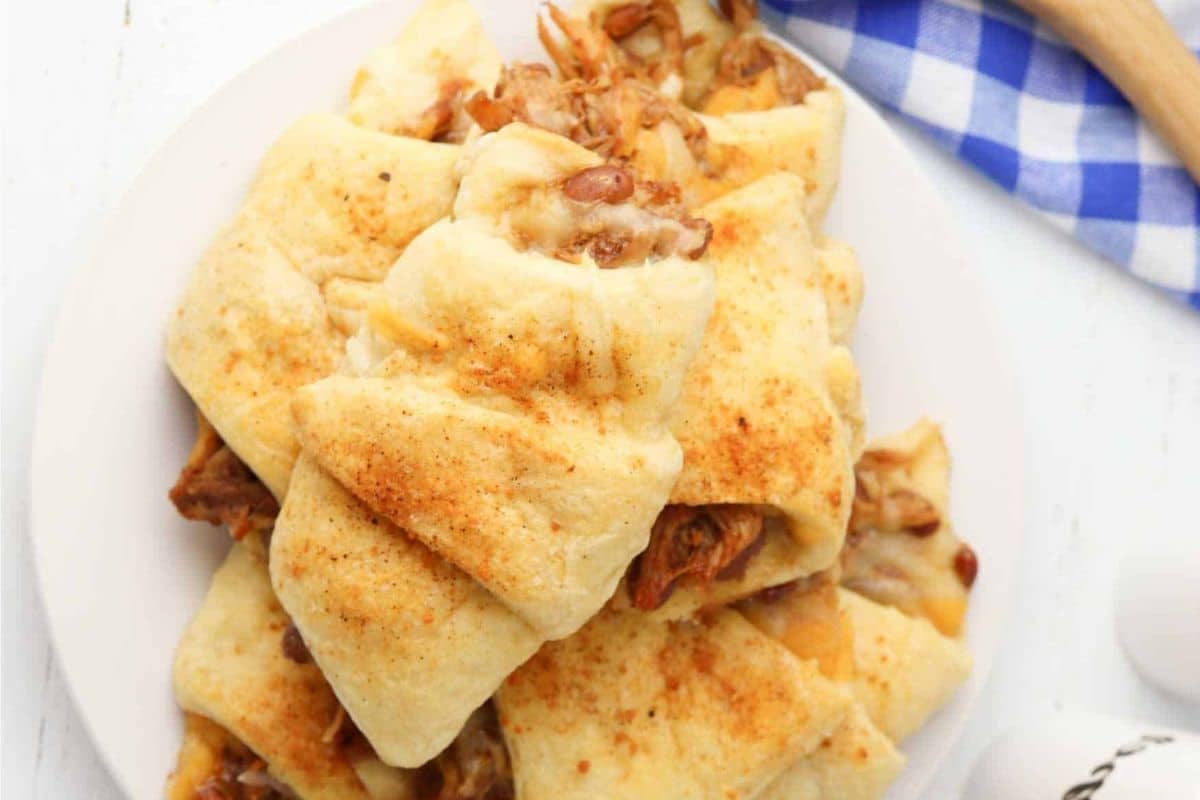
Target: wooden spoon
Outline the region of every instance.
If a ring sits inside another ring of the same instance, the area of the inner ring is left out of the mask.
[[[1082,53],[1118,87],[1181,160],[1196,181],[1200,184],[1200,59],[1191,53],[1151,0],[1015,0],[1019,5],[1040,18]]]

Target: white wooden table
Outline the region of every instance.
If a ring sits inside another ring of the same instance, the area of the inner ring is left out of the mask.
[[[1006,642],[968,729],[928,797],[954,798],[973,759],[995,734],[1019,722],[1056,708],[1087,708],[1200,730],[1200,710],[1162,695],[1139,680],[1119,650],[1111,622],[1111,582],[1124,548],[1163,535],[1191,537],[1200,545],[1200,313],[1185,310],[1093,256],[908,130],[901,131],[922,164],[942,186],[977,256],[976,265],[1009,323],[1029,413],[1030,472],[1024,564]],[[27,466],[37,378],[60,294],[111,203],[165,136],[212,90],[269,49],[346,8],[345,0],[81,0],[6,4],[8,123],[4,131],[3,576],[3,794],[10,798],[119,798],[81,725],[49,649],[32,575],[27,524]]]

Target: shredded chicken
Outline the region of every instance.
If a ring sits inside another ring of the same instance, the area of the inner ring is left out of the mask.
[[[489,701],[470,717],[463,729],[449,747],[430,762],[417,770],[415,800],[511,800],[515,796],[508,753],[502,738],[494,706]]]
[[[570,76],[562,80],[553,77],[546,66],[538,64],[517,64],[504,68],[493,95],[478,92],[467,101],[466,109],[484,131],[494,131],[513,121],[518,121],[562,135],[608,159],[631,159],[634,153],[639,130],[653,128],[666,120],[674,124],[694,157],[701,160],[707,148],[707,132],[700,120],[684,106],[663,96],[652,87],[636,79],[612,75],[593,79]]]
[[[706,220],[686,216],[678,200],[678,190],[652,182],[637,184],[629,170],[609,164],[588,169],[566,179],[562,188],[571,216],[571,239],[547,244],[556,258],[573,261],[586,251],[599,266],[609,268],[639,263],[650,257],[678,255],[693,259],[700,257],[706,249],[713,233],[711,226]]]
[[[757,0],[719,0],[718,5],[722,12],[731,22],[737,30],[744,31],[753,27],[757,20]]]
[[[639,71],[637,64],[630,59],[629,55],[615,44],[602,27],[592,25],[587,21],[569,15],[550,2],[546,7],[547,16],[566,40],[562,42],[540,14],[537,19],[537,32],[541,44],[564,78],[594,81],[601,78],[637,75]]]
[[[222,750],[219,771],[195,788],[194,800],[293,800],[296,796],[288,787],[271,777],[264,762],[248,750],[227,747]]]
[[[543,64],[520,64],[504,69],[492,97],[480,91],[467,102],[467,110],[485,131],[493,131],[516,120],[562,135],[608,159],[608,163],[568,177],[561,189],[570,205],[570,236],[563,237],[554,226],[536,226],[556,238],[552,241],[524,232],[539,248],[561,259],[575,261],[585,251],[603,268],[637,263],[651,256],[680,255],[695,259],[704,253],[712,233],[709,223],[686,215],[678,189],[669,183],[636,180],[631,164],[639,131],[669,121],[678,126],[685,138],[702,151],[706,135],[703,125],[686,108],[663,97],[650,87],[635,80],[557,80]]]
[[[197,413],[197,437],[187,461],[169,495],[180,514],[189,519],[228,525],[234,538],[240,540],[253,530],[270,530],[280,509],[278,503],[267,488],[224,442],[203,416]]]
[[[870,529],[891,532],[904,532],[920,537],[932,535],[940,527],[941,515],[931,501],[908,488],[887,486],[885,477],[888,470],[902,466],[898,456],[887,451],[867,451],[855,467],[856,489],[849,525],[850,534],[860,534]]]
[[[642,610],[655,610],[666,601],[679,579],[689,575],[704,583],[719,579],[737,577],[744,571],[746,563],[764,542],[764,519],[761,511],[751,506],[731,504],[702,506],[669,505],[660,514],[653,528],[649,545],[630,567],[628,586],[633,605]]]
[[[649,21],[649,4],[645,2],[630,2],[623,5],[609,8],[601,26],[605,33],[614,41],[627,37],[639,29]]]
[[[765,110],[779,106],[800,104],[808,93],[824,87],[825,83],[810,67],[787,50],[764,36],[758,23],[756,3],[752,0],[723,0],[720,6],[738,32],[723,46],[718,59],[717,72],[700,106],[705,113],[722,114],[737,111]]]
[[[855,468],[856,492],[840,561],[844,586],[877,601],[930,620],[941,632],[953,636],[959,632],[967,606],[967,595],[978,573],[978,560],[970,546],[958,539],[931,492],[944,477],[920,477],[930,462],[925,461],[921,444],[912,448],[876,448],[865,451]]]
[[[783,47],[764,37],[752,34],[735,37],[724,48],[720,58],[715,84],[746,85],[766,70],[771,70],[776,78],[780,105],[800,103],[809,92],[824,88],[825,82],[810,67]]]
[[[298,664],[304,664],[311,661],[311,655],[297,627],[293,624],[289,624],[285,629],[281,638],[281,649],[285,657]]]
[[[707,132],[698,118],[681,104],[664,96],[656,87],[654,79],[635,59],[615,44],[602,27],[594,27],[549,5],[548,16],[565,36],[566,47],[551,32],[542,17],[538,17],[539,35],[546,50],[562,77],[553,77],[547,67],[539,64],[517,64],[504,69],[492,99],[480,92],[468,101],[467,110],[485,130],[493,130],[516,119],[560,134],[606,157],[630,158],[638,131],[669,121],[675,125],[698,161],[704,154]],[[654,0],[644,5],[645,15],[641,22],[655,21],[662,27],[670,17],[678,35],[678,16],[671,2]]]
[[[622,47],[623,66],[632,73],[645,80],[661,85],[673,75],[678,76],[682,73],[684,54],[688,46],[683,36],[681,20],[675,3],[670,0],[637,0],[608,9],[602,19],[596,21],[608,38],[619,45],[621,41],[648,26],[653,26],[659,45],[657,52],[640,56]]]
[[[704,40],[684,37],[678,10],[672,0],[636,0],[608,9],[586,21],[567,15],[551,4],[546,14],[562,36],[557,36],[543,18],[539,17],[539,36],[549,56],[565,78],[618,85],[631,80],[653,91],[664,101],[659,89],[681,79],[686,52]],[[825,83],[810,67],[786,49],[764,36],[757,20],[757,3],[752,0],[722,0],[720,7],[737,32],[720,50],[716,74],[698,107],[711,114],[768,109],[802,102],[808,93],[824,87]],[[622,43],[648,27],[652,27],[658,44],[653,52],[645,52],[645,37],[640,37],[639,55]],[[693,152],[699,162],[703,152]]]

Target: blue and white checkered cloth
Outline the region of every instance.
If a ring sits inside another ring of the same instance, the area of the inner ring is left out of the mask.
[[[1200,188],[1109,82],[1069,46],[1025,12],[1002,0],[768,0],[764,15],[773,26],[875,100],[918,125],[944,147],[1041,212],[1047,219],[1132,272],[1200,310]],[[1200,49],[1200,0],[1159,3],[1193,51]]]

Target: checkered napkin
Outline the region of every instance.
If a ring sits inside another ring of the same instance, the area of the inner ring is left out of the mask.
[[[1200,309],[1200,188],[1109,82],[1060,39],[1026,13],[1001,0],[766,0],[765,16],[775,29],[817,57],[861,90],[927,132],[940,145],[975,166],[995,182],[1034,207],[1052,222],[1136,275]],[[1159,3],[1192,49],[1200,51],[1200,0]]]

